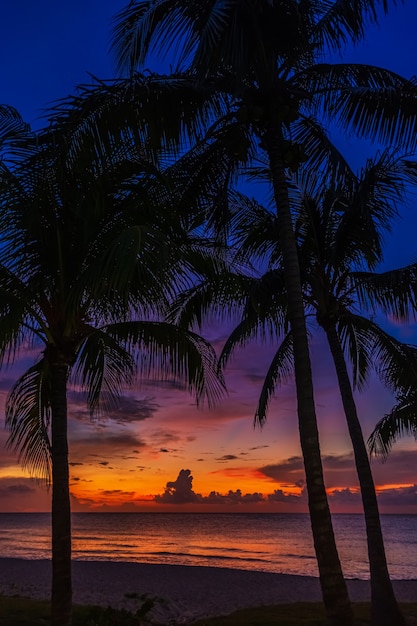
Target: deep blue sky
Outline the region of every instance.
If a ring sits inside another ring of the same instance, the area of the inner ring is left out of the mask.
[[[108,52],[111,20],[115,13],[126,5],[125,1],[119,0],[21,0],[2,3],[0,26],[0,55],[1,71],[0,102],[15,106],[26,120],[36,126],[35,121],[43,107],[53,100],[66,96],[74,92],[74,85],[91,81],[88,72],[105,79],[114,76],[114,64]]]
[[[37,0],[20,0],[20,2],[4,2],[2,8],[0,26],[0,103],[9,104],[17,108],[24,118],[35,128],[41,125],[42,110],[50,103],[74,92],[76,84],[91,83],[90,73],[102,79],[114,77],[115,73],[115,64],[109,52],[109,47],[112,17],[127,4],[127,0]],[[356,48],[346,50],[345,59],[349,61],[383,66],[409,78],[417,74],[417,49],[415,29],[417,22],[417,0],[405,0],[403,6],[399,0],[400,5],[385,17],[381,11],[380,26],[370,28],[365,42]],[[394,227],[387,255],[387,266],[402,265],[417,260],[417,245],[415,238],[417,219],[417,209],[410,205],[403,210],[403,220]],[[372,146],[360,144],[350,138],[342,148],[355,167],[359,167],[372,152]]]
[[[110,78],[114,73],[114,64],[108,52],[112,17],[127,4],[127,0],[42,0],[21,0],[3,3],[0,24],[0,53],[1,73],[0,102],[14,105],[27,120],[33,123],[41,109],[49,102],[73,92],[75,84],[89,82],[88,71],[101,78]],[[417,73],[417,50],[415,28],[417,21],[417,1],[405,0],[405,5],[392,10],[388,17],[381,16],[381,27],[370,29],[366,42],[348,54],[348,60],[381,65],[409,77]]]

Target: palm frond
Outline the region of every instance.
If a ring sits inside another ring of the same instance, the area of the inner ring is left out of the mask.
[[[283,339],[278,349],[275,354],[267,372],[262,388],[254,418],[254,425],[258,424],[262,427],[266,422],[269,404],[275,392],[277,385],[280,385],[287,381],[292,374],[294,369],[292,336],[290,332]]]
[[[5,410],[6,426],[10,432],[7,442],[8,447],[19,453],[19,460],[26,469],[37,478],[49,484],[51,480],[51,446],[48,433],[51,418],[50,407],[50,378],[47,363],[44,359],[33,366],[22,375],[15,384],[7,397]]]
[[[381,343],[384,349],[382,353],[384,358],[377,363],[377,372],[383,383],[389,387],[393,392],[402,397],[413,396],[417,387],[417,349],[414,345],[405,344],[385,333],[385,337],[381,330],[382,338]]]
[[[113,338],[136,356],[139,372],[144,379],[172,381],[195,395],[197,402],[207,400],[209,407],[217,402],[225,390],[223,378],[218,372],[216,354],[211,345],[202,337],[181,327],[164,322],[136,321],[108,325],[104,330]]]
[[[10,105],[0,104],[0,151],[1,157],[0,161],[5,162],[12,158],[15,159],[19,151],[19,147],[24,145],[24,143],[31,135],[30,126],[23,119],[17,110]]]
[[[409,146],[410,150],[415,149],[415,134],[417,126],[417,116],[415,110],[415,102],[417,95],[417,82],[413,78],[408,80],[392,72],[381,68],[361,65],[333,65],[330,70],[326,88],[338,95],[334,97],[333,104],[330,108],[330,115],[336,115],[342,127],[350,131],[359,137],[377,140],[385,144],[399,144],[404,147]],[[327,95],[323,94],[324,100]]]
[[[171,52],[171,58],[173,49],[178,52],[178,41],[188,42],[188,46],[192,45],[189,39],[193,40],[191,23],[187,16],[187,3],[180,4],[163,0],[155,3],[147,0],[137,0],[130,3],[115,16],[112,37],[112,50],[116,57],[119,71],[130,71],[134,68],[142,66],[152,50],[158,48],[160,53]]]
[[[417,398],[415,393],[410,396],[406,396],[397,398],[397,405],[386,415],[378,423],[368,439],[367,443],[371,454],[386,459],[393,446],[399,438],[408,435],[414,436],[417,440]]]
[[[385,314],[390,315],[399,320],[406,320],[411,317],[415,317],[417,308],[417,264],[412,264],[404,267],[379,273],[361,272],[356,272],[352,273],[352,279],[359,297],[362,304],[366,306],[370,303],[375,307],[379,307]]]
[[[96,329],[87,337],[78,350],[76,364],[70,377],[80,383],[82,388],[87,394],[87,402],[91,415],[111,412],[125,387],[130,386],[133,382],[136,371],[135,361],[131,354],[108,334]]]
[[[328,48],[335,50],[340,50],[350,43],[356,43],[364,39],[368,26],[374,24],[378,24],[379,18],[379,7],[383,8],[384,14],[388,13],[390,3],[394,8],[404,0],[370,0],[340,0],[336,2],[321,2],[316,4],[319,10],[316,15],[316,24],[312,36],[321,49]]]
[[[251,199],[236,191],[231,198],[233,213],[231,221],[231,242],[236,250],[236,261],[246,263],[259,263],[262,268],[266,265],[270,267],[279,266],[281,261],[281,252],[279,244],[279,221],[275,214],[260,204],[256,199]]]
[[[417,351],[412,347],[399,341],[380,327],[376,322],[363,316],[351,313],[343,315],[339,323],[339,331],[343,339],[345,348],[349,350],[350,357],[354,365],[354,382],[360,388],[364,384],[371,368],[378,374],[383,383],[398,393],[401,389],[404,395],[408,394],[417,384]]]
[[[170,306],[167,318],[169,322],[174,322],[184,327],[189,328],[197,327],[201,330],[203,324],[209,317],[221,320],[232,319],[237,312],[243,309],[252,280],[249,276],[228,272],[219,272],[200,282],[188,290],[181,292]]]
[[[141,148],[143,154],[149,162],[157,163],[167,152],[179,156],[192,144],[202,138],[215,119],[223,114],[227,109],[227,98],[224,92],[211,90],[210,85],[198,86],[194,74],[146,75],[134,73],[131,78],[102,81],[97,85],[79,85],[77,94],[59,101],[48,111],[54,132],[50,134],[52,139],[57,133],[68,137],[71,145],[75,148],[85,142],[85,137],[92,137],[97,147],[97,137],[107,153],[110,153],[116,137],[124,137]]]
[[[359,389],[362,389],[367,381],[369,374],[373,367],[372,340],[369,334],[369,320],[355,314],[346,312],[340,318],[338,324],[338,332],[341,339],[344,350],[348,352],[349,358],[353,368],[353,385]]]
[[[291,136],[293,141],[302,145],[305,156],[305,160],[301,168],[301,174],[309,177],[308,188],[310,195],[316,195],[319,188],[333,188],[336,183],[340,190],[351,185],[356,176],[347,161],[335,144],[331,141],[327,127],[316,118],[311,116],[311,106],[309,102],[307,108],[310,113],[300,116],[291,126]]]
[[[284,283],[284,277],[282,272],[273,270],[265,273],[260,279],[252,279],[248,284],[249,289],[247,292],[242,313],[241,320],[226,340],[219,358],[220,367],[225,367],[236,348],[246,346],[250,341],[259,340],[266,343],[272,343],[282,336],[282,333],[286,333],[288,324],[287,315],[287,301]]]

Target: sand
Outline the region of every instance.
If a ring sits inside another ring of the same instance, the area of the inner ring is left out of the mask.
[[[189,624],[197,619],[230,613],[238,609],[257,606],[306,601],[321,601],[319,581],[313,577],[219,568],[99,561],[73,561],[73,595],[75,603],[108,606],[136,611],[148,597],[155,599],[154,607],[148,615],[150,622],[169,624]],[[0,594],[48,599],[50,594],[51,562],[46,560],[33,561],[7,558],[0,558]],[[417,580],[412,580],[393,581],[397,599],[403,602],[417,602]],[[348,587],[352,601],[368,601],[370,596],[369,582],[361,580],[348,580]]]

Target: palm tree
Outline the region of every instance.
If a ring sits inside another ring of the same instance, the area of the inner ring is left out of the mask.
[[[323,477],[313,395],[312,378],[296,244],[291,216],[286,173],[289,167],[296,169],[302,159],[304,146],[315,141],[306,123],[303,143],[294,141],[293,128],[309,114],[325,109],[347,126],[354,125],[356,132],[391,139],[399,130],[410,137],[416,120],[415,113],[410,114],[409,102],[415,97],[415,86],[380,68],[322,64],[327,49],[340,51],[347,42],[356,42],[363,38],[366,24],[377,20],[378,6],[388,10],[388,2],[376,0],[360,4],[345,0],[335,3],[324,3],[319,0],[300,2],[289,0],[250,0],[163,1],[140,0],[130,3],[117,17],[114,33],[114,45],[121,68],[145,67],[150,52],[178,50],[178,63],[190,68],[199,85],[209,93],[226,93],[235,105],[235,119],[241,133],[255,137],[267,162],[277,213],[288,303],[288,314],[292,333],[300,435],[305,467],[311,522],[324,600],[329,621],[340,625],[352,623],[352,614],[336,548]]]
[[[365,287],[372,279],[381,281],[381,275],[372,276],[372,272],[382,257],[381,230],[386,228],[402,195],[408,167],[402,162],[395,162],[385,151],[376,163],[368,162],[364,172],[355,184],[343,192],[330,192],[304,198],[299,223],[299,246],[306,304],[314,310],[317,323],[324,331],[333,359],[353,450],[360,486],[366,525],[371,584],[372,624],[386,626],[405,623],[396,601],[388,571],[375,489],[368,455],[357,411],[345,356],[345,352],[352,362],[354,382],[360,388],[372,365],[392,363],[391,368],[404,361],[404,349],[373,321],[359,312],[372,307],[372,292]],[[364,267],[368,272],[357,272]]]
[[[365,514],[371,579],[372,623],[379,626],[404,623],[395,599],[388,571],[373,478],[358,416],[344,352],[352,360],[355,385],[361,387],[371,367],[381,363],[380,373],[385,380],[390,376],[391,388],[399,385],[393,374],[404,374],[405,362],[409,352],[360,311],[369,308],[375,300],[375,284],[384,296],[385,304],[378,298],[386,311],[388,302],[402,302],[405,307],[408,298],[400,294],[400,275],[404,287],[417,269],[413,266],[379,275],[371,271],[382,258],[381,236],[396,213],[396,207],[404,195],[404,185],[413,173],[412,165],[386,151],[375,161],[369,161],[359,177],[354,176],[347,164],[335,154],[333,158],[338,177],[334,187],[330,187],[326,177],[323,182],[322,172],[301,174],[293,178],[291,196],[296,217],[296,229],[302,282],[306,311],[313,314],[319,326],[324,330],[333,358],[353,448]],[[236,211],[232,221],[238,260],[245,264],[255,261],[264,270],[260,278],[254,275],[222,274],[213,283],[207,280],[188,292],[181,295],[172,311],[173,319],[188,327],[200,322],[205,312],[215,310],[219,313],[233,302],[243,311],[241,320],[226,342],[220,360],[225,365],[234,349],[257,337],[269,338],[280,343],[268,370],[255,415],[255,422],[264,425],[270,400],[277,385],[291,373],[293,366],[292,332],[288,332],[285,281],[279,235],[280,222],[273,212],[239,195],[234,200]]]
[[[215,354],[209,344],[197,335],[161,321],[163,310],[182,285],[187,285],[193,270],[193,258],[199,258],[199,249],[193,243],[180,218],[169,206],[170,192],[163,185],[157,168],[145,157],[143,147],[129,135],[102,133],[80,135],[76,126],[65,129],[53,125],[15,147],[15,158],[10,165],[3,164],[0,179],[0,364],[10,363],[28,345],[39,348],[39,360],[19,377],[8,397],[6,409],[6,423],[10,430],[9,445],[18,451],[23,465],[52,484],[52,624],[62,626],[71,625],[71,533],[67,425],[68,415],[67,388],[70,381],[85,390],[90,413],[96,414],[113,406],[126,384],[132,383],[137,375],[170,377],[195,394],[198,400],[214,401],[222,391],[222,380],[217,376]]]

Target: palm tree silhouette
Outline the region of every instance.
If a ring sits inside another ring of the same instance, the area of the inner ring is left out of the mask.
[[[207,93],[207,106],[212,95],[223,93],[238,132],[241,137],[241,153],[246,151],[251,137],[258,146],[267,165],[280,224],[279,232],[293,345],[300,437],[305,467],[311,522],[325,606],[329,622],[340,625],[352,623],[352,612],[337,552],[323,478],[299,266],[286,177],[288,169],[296,170],[304,158],[307,144],[311,155],[317,139],[305,116],[325,111],[336,117],[347,127],[353,125],[357,133],[392,139],[399,130],[409,137],[416,120],[408,105],[415,96],[415,86],[380,68],[352,65],[322,63],[327,50],[340,51],[347,42],[356,42],[363,38],[366,24],[377,21],[378,5],[388,10],[388,3],[373,1],[353,7],[349,1],[330,4],[315,0],[304,2],[283,1],[209,0],[202,2],[167,0],[156,3],[146,0],[131,2],[116,18],[113,46],[117,53],[120,69],[127,68],[134,80],[133,67],[146,67],[150,52],[176,50],[178,54],[171,64],[188,68],[198,87]],[[321,162],[320,151],[316,150],[315,165]],[[182,115],[183,125],[187,123],[186,115]],[[218,112],[213,107],[212,117]]]
[[[404,348],[383,331],[380,326],[361,312],[373,309],[372,294],[365,286],[375,277],[357,270],[366,269],[370,274],[382,257],[382,232],[387,229],[403,194],[409,171],[406,162],[396,160],[389,152],[384,152],[375,163],[369,160],[359,179],[341,192],[323,190],[317,194],[303,198],[298,227],[298,238],[306,304],[313,309],[318,324],[324,331],[332,355],[354,454],[365,516],[371,584],[372,623],[376,625],[403,624],[404,620],[397,605],[389,576],[374,484],[368,455],[357,410],[345,356],[346,353],[352,364],[354,383],[360,388],[372,366],[379,370],[388,363],[397,368],[404,359]]]
[[[375,161],[369,160],[359,177],[354,175],[347,164],[337,155],[332,156],[338,176],[333,187],[321,172],[300,174],[293,178],[291,196],[295,220],[302,285],[306,311],[324,331],[332,354],[355,457],[365,515],[371,577],[372,623],[378,625],[400,624],[402,619],[393,591],[388,572],[374,484],[344,352],[352,362],[354,383],[361,387],[373,367],[387,380],[391,371],[391,386],[395,387],[392,372],[404,372],[406,365],[406,348],[383,331],[378,324],[362,313],[374,305],[375,282],[385,286],[385,300],[394,300],[389,286],[393,281],[393,274],[403,275],[404,284],[415,270],[412,266],[382,275],[371,271],[382,258],[381,238],[396,213],[396,207],[403,199],[407,182],[413,179],[414,167],[386,150]],[[263,269],[261,275],[220,274],[213,282],[207,280],[180,296],[172,310],[172,317],[183,325],[190,326],[201,321],[207,311],[216,311],[221,316],[226,308],[241,309],[241,320],[225,343],[220,359],[224,367],[236,348],[260,337],[279,344],[266,375],[255,415],[255,422],[264,425],[270,400],[276,388],[293,371],[293,350],[292,333],[288,329],[287,297],[279,234],[280,223],[274,212],[240,195],[235,198],[235,212],[232,222],[232,233],[239,263],[245,267],[252,263]]]
[[[52,483],[52,624],[62,626],[71,625],[72,596],[71,585],[71,528],[67,428],[68,413],[67,390],[69,382],[81,386],[91,413],[97,415],[114,405],[126,385],[131,384],[138,375],[170,378],[195,394],[198,400],[216,401],[224,386],[217,374],[216,356],[209,344],[197,335],[162,321],[162,312],[179,288],[186,284],[198,251],[178,214],[169,208],[170,192],[162,183],[158,170],[144,155],[143,147],[127,135],[112,136],[106,131],[80,134],[77,126],[50,127],[14,145],[15,160],[10,164],[3,162],[0,174],[0,358],[2,364],[9,363],[29,345],[39,349],[39,360],[19,377],[7,399],[6,422],[10,430],[9,445],[19,451],[22,463],[35,474]]]

